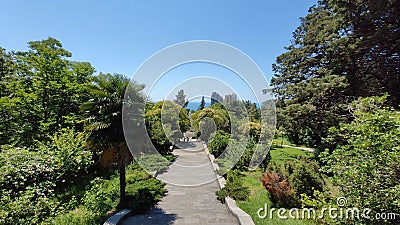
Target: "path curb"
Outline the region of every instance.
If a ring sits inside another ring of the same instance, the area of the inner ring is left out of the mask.
[[[121,210],[106,220],[103,224],[104,225],[117,225],[119,224],[131,215],[132,211],[128,209],[125,209]]]
[[[245,212],[237,206],[235,200],[229,197],[225,197],[225,202],[229,212],[231,212],[238,220],[240,225],[256,225],[250,216],[250,215]],[[218,165],[214,163],[215,158],[214,155],[213,155],[209,153],[207,145],[203,142],[204,149],[206,154],[209,158],[213,168],[215,172],[219,169]],[[223,176],[221,176],[216,173],[217,179],[218,184],[220,188],[221,189],[225,187],[226,181]]]

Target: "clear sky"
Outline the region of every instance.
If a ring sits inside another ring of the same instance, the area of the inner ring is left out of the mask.
[[[195,1],[173,0],[89,1],[53,1],[48,0],[26,1],[15,0],[11,1],[2,1],[0,17],[2,24],[0,31],[0,45],[8,50],[27,50],[27,41],[44,39],[50,36],[60,40],[64,48],[73,53],[72,60],[90,62],[95,67],[97,72],[121,73],[131,77],[139,66],[149,57],[156,52],[170,45],[189,40],[211,40],[226,43],[239,49],[251,57],[264,73],[269,82],[272,76],[271,66],[278,55],[284,52],[284,47],[290,44],[292,33],[299,24],[299,17],[305,16],[309,7],[316,3],[316,0],[288,0],[270,1],[266,0],[248,1],[223,1],[209,0]],[[215,66],[198,65],[170,72],[178,73],[175,77],[185,74],[196,76],[211,76],[232,73],[227,70],[223,71]],[[159,91],[155,91],[151,96],[155,100],[167,98],[165,93],[169,93],[184,78],[176,79],[163,79],[170,81],[159,85]],[[220,94],[228,94],[230,91],[223,89]],[[250,95],[242,98],[251,99]],[[167,91],[161,94],[161,90]]]

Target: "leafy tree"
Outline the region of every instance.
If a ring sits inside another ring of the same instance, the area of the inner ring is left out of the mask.
[[[11,143],[13,142],[14,138],[17,134],[18,128],[19,130],[18,123],[19,114],[17,110],[18,105],[21,101],[21,99],[15,96],[19,85],[18,78],[16,75],[16,68],[14,56],[10,53],[7,53],[5,49],[0,48],[0,109],[0,120],[2,121],[0,124],[0,145]]]
[[[59,41],[53,38],[49,38],[44,40],[29,42],[29,51],[7,54],[2,50],[2,62],[1,83],[7,82],[7,87],[2,92],[1,100],[4,104],[1,108],[5,121],[3,130],[11,137],[6,139],[6,143],[13,143],[20,146],[33,144],[35,139],[40,140],[47,139],[47,135],[55,133],[60,127],[65,127],[74,126],[79,117],[79,106],[83,101],[87,100],[87,87],[94,69],[89,63],[83,62],[74,62],[67,60],[72,54],[64,49]],[[4,116],[6,111],[9,116]]]
[[[190,121],[187,110],[183,108],[175,103],[170,101],[160,101],[147,111],[145,115],[146,124],[146,128],[150,138],[153,144],[156,148],[161,154],[167,154],[169,148],[172,144],[172,142],[177,142],[177,139],[183,137],[183,132],[189,130],[190,126]]]
[[[184,94],[184,90],[180,90],[176,96],[176,99],[173,101],[177,104],[183,107],[183,108],[187,108],[186,107],[188,103],[188,101],[186,99],[186,95]]]
[[[204,141],[207,141],[210,134],[216,131],[208,128],[212,128],[214,123],[215,123],[216,129],[219,130],[223,130],[227,132],[230,132],[230,122],[229,118],[230,118],[228,113],[225,109],[221,108],[218,107],[219,103],[216,103],[211,107],[200,110],[192,114],[192,126],[195,131],[195,132],[200,133],[201,129],[199,128],[206,128],[202,130],[206,131],[207,132],[201,135],[207,140]],[[210,118],[207,121],[206,118]],[[209,123],[212,122],[213,120],[213,123]]]
[[[129,100],[124,98],[125,93],[129,85],[131,95],[135,94],[139,96],[144,87],[144,85],[133,82],[129,83],[129,79],[123,75],[119,74],[104,74],[100,73],[98,76],[93,78],[93,82],[90,91],[91,99],[81,105],[81,108],[85,113],[87,117],[86,124],[86,129],[92,131],[92,141],[98,148],[106,153],[114,154],[116,157],[108,157],[117,161],[120,178],[120,203],[125,205],[125,190],[126,184],[125,167],[132,159],[132,157],[127,146],[123,131],[122,108],[124,102]],[[103,154],[105,157],[107,154]]]
[[[296,144],[304,144],[322,149],[328,146],[322,140],[327,136],[329,128],[333,126],[338,127],[339,123],[348,121],[352,118],[345,106],[360,96],[380,95],[386,92],[390,94],[390,104],[397,108],[400,101],[400,96],[397,88],[400,84],[399,74],[400,62],[398,42],[395,41],[398,34],[399,24],[398,18],[399,4],[392,1],[388,1],[377,3],[373,1],[328,1],[320,0],[318,4],[310,8],[308,16],[301,18],[301,25],[294,31],[292,44],[285,49],[288,50],[277,58],[277,63],[273,65],[275,74],[271,82],[273,86],[272,91],[278,96],[279,118],[287,133],[290,140]]]
[[[219,157],[226,148],[229,142],[230,136],[229,134],[224,131],[220,130],[217,131],[211,135],[207,145],[209,149],[211,154],[213,154],[216,158]]]
[[[205,100],[203,95],[200,103],[200,104],[198,108],[198,110],[201,110],[205,108]]]
[[[327,151],[322,154],[322,159],[325,164],[323,170],[333,175],[332,179],[334,184],[340,188],[341,192],[339,195],[346,197],[349,203],[353,207],[372,209],[371,216],[375,213],[393,212],[397,212],[400,206],[400,186],[398,182],[400,178],[400,129],[400,115],[399,111],[394,111],[390,108],[381,106],[385,103],[385,97],[372,97],[360,99],[353,104],[351,108],[355,119],[351,123],[343,124],[339,129],[331,128],[331,136],[336,136],[336,140],[341,140],[339,146],[331,153]],[[399,216],[394,220],[377,220],[371,217],[371,220],[362,221],[363,223],[374,224],[400,224]],[[342,224],[349,224],[345,220]]]

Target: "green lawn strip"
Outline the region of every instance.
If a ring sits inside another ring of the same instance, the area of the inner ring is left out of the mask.
[[[286,147],[282,147],[284,148],[271,148],[270,152],[271,154],[272,161],[276,162],[277,163],[282,166],[284,165],[284,162],[289,161],[297,161],[297,157],[300,156],[308,157],[311,158],[314,156],[313,153],[294,148]]]
[[[279,138],[273,139],[273,143],[272,141],[273,146],[281,146],[281,144],[286,145],[292,146],[295,147],[308,147],[304,145],[298,145],[298,146],[292,143],[285,137],[282,139],[283,138]]]
[[[310,220],[294,219],[282,219],[278,218],[276,210],[273,214],[272,219],[268,216],[264,219],[258,217],[257,212],[260,208],[263,208],[266,204],[268,209],[271,209],[272,204],[269,198],[269,194],[260,181],[263,172],[260,170],[245,172],[245,176],[243,176],[242,184],[250,189],[250,193],[249,198],[245,201],[237,201],[237,205],[243,210],[251,216],[256,225],[262,225],[293,225],[297,224],[302,225],[314,224],[315,221]],[[283,167],[284,161],[297,161],[297,156],[313,157],[313,153],[308,152],[298,149],[287,147],[281,148],[277,147],[273,147],[271,150],[271,155],[272,161],[277,163]],[[286,214],[288,215],[288,211]]]
[[[245,201],[237,201],[237,205],[243,210],[251,216],[256,225],[303,225],[314,224],[312,220],[292,219],[282,219],[278,218],[276,211],[274,211],[271,219],[268,214],[266,218],[259,218],[257,214],[259,208],[264,208],[265,204],[267,205],[268,211],[273,207],[271,202],[269,198],[269,194],[267,190],[263,186],[260,181],[260,177],[262,176],[262,171],[256,170],[258,171],[246,172],[242,181],[245,186],[250,188],[250,193],[249,198]],[[288,211],[285,215],[289,216]],[[265,211],[263,211],[259,214],[261,214]]]

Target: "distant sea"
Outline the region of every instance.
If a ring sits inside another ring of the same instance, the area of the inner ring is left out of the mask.
[[[188,109],[192,110],[197,111],[200,104],[200,102],[189,102],[187,108]],[[205,107],[209,107],[211,104],[211,102],[206,102]],[[258,103],[256,103],[257,108],[260,108],[260,104]]]
[[[187,108],[187,109],[194,110],[194,111],[198,110],[199,105],[200,107],[200,102],[189,102]],[[205,107],[208,107],[212,104],[210,102],[205,102]]]

